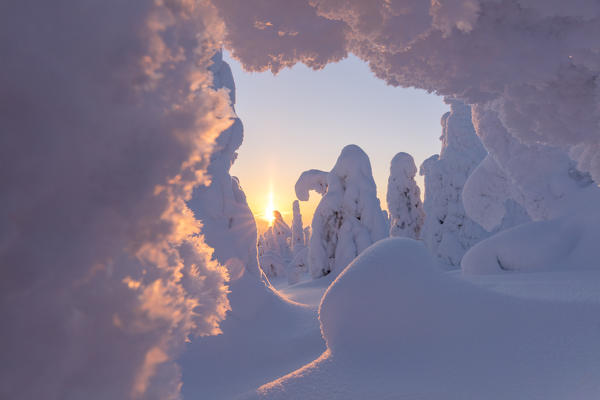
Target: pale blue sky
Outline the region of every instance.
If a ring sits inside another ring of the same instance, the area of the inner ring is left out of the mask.
[[[251,207],[258,220],[264,212],[271,187],[274,193],[275,208],[283,212],[285,219],[290,221],[291,203],[295,199],[294,184],[302,171],[314,168],[328,171],[332,168],[342,148],[348,144],[357,144],[369,155],[380,199],[384,208],[390,161],[397,152],[403,151],[412,154],[418,167],[422,161],[440,150],[440,118],[449,108],[438,96],[419,90],[390,87],[373,75],[365,63],[353,56],[341,62],[328,65],[324,70],[314,71],[301,64],[273,76],[270,72],[250,73],[243,71],[239,63],[226,54],[225,59],[232,67],[237,89],[236,111],[245,126],[245,139],[231,174],[239,177]],[[305,224],[309,224],[319,196],[313,193],[309,202],[301,204]],[[422,178],[418,177],[417,181],[422,188]]]

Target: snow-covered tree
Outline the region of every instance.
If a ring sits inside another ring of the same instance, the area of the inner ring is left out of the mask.
[[[229,171],[237,157],[237,150],[243,142],[243,126],[239,118],[235,118],[230,128],[220,133],[215,142],[215,150],[211,156],[207,171],[211,179],[210,185],[197,187],[194,191],[188,205],[198,219],[202,221],[202,232],[208,245],[214,249],[213,257],[221,263],[230,267],[230,273],[234,279],[240,275],[249,274],[249,279],[260,281],[261,275],[257,260],[257,251],[256,247],[257,231],[254,217],[247,203],[246,198],[237,178],[230,175]],[[222,54],[218,53],[213,59],[213,63],[210,69],[214,77],[214,88],[225,88],[229,90],[231,105],[235,104],[235,85],[230,67],[227,63],[222,60]],[[237,286],[234,281],[232,287]]]
[[[310,242],[311,232],[311,228],[310,226],[306,226],[304,229],[304,241],[306,246],[308,246]]]
[[[292,231],[283,218],[280,212],[275,210],[273,223],[262,236],[261,245],[264,249],[261,249],[261,254],[259,258],[260,265],[264,273],[270,278],[272,278],[286,275],[286,268],[293,258],[290,246],[291,243]]]
[[[288,265],[287,271],[288,281],[289,284],[297,283],[302,275],[308,272],[308,250],[306,244],[305,230],[303,226],[302,217],[300,212],[299,201],[296,199],[293,203],[293,212],[292,231],[291,244],[293,259]]]
[[[441,138],[442,144],[440,155],[434,155],[423,162],[420,169],[420,174],[425,176],[425,194],[424,209],[426,216],[425,222],[422,229],[421,236],[429,250],[445,263],[452,266],[458,266],[467,249],[488,235],[483,228],[467,216],[462,201],[462,192],[464,184],[471,173],[484,158],[487,153],[475,132],[471,119],[471,111],[469,106],[456,100],[445,99],[452,109],[441,118],[442,134]]]
[[[314,214],[311,226],[311,236],[309,246],[309,268],[314,279],[333,273],[338,274],[359,254],[370,245],[388,235],[385,217],[376,194],[376,187],[372,174],[369,158],[361,148],[355,145],[348,145],[342,151],[334,167],[329,173],[313,170],[303,173],[296,185],[296,195],[301,200],[308,200],[308,190],[326,190]],[[323,183],[326,176],[326,185]]]
[[[293,205],[293,215],[292,226],[291,243],[292,251],[294,255],[306,247],[303,223],[298,200],[294,200]]]
[[[411,155],[400,151],[391,161],[387,193],[387,202],[389,211],[390,225],[390,236],[398,236],[418,239],[425,217],[420,196],[420,190],[416,183],[414,178],[417,172],[417,168]]]

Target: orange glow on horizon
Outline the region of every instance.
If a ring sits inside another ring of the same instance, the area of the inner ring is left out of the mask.
[[[274,213],[275,209],[274,202],[274,196],[272,188],[272,186],[269,192],[268,199],[264,214],[262,216],[263,219],[271,226],[275,218]]]

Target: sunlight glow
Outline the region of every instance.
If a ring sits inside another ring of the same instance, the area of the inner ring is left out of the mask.
[[[275,218],[274,213],[275,209],[274,204],[274,196],[272,188],[271,188],[269,192],[267,204],[265,210],[263,217],[264,220],[268,222],[269,226],[272,225],[273,222]]]

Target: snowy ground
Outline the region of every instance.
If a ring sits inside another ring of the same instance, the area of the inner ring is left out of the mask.
[[[315,310],[315,319],[317,316],[316,312],[322,297],[327,288],[332,283],[332,277],[326,277],[314,280],[306,276],[304,280],[294,285],[287,285],[287,281],[283,279],[278,281],[276,280],[271,282],[273,285],[282,296],[290,300],[310,307]]]
[[[253,390],[240,391],[228,398],[255,399],[345,399],[426,399],[430,400],[467,399],[594,399],[600,391],[600,356],[597,344],[600,337],[600,271],[560,271],[468,276],[457,271],[445,272],[439,269],[421,244],[403,239],[389,239],[372,246],[345,270],[327,291],[320,312],[321,327],[328,345],[325,352],[316,340],[295,348],[297,337],[285,337],[290,331],[282,331],[281,341],[275,344],[288,353],[321,354],[297,370]],[[318,304],[329,283],[326,279],[306,280],[290,287],[283,282],[273,282],[281,296],[310,308],[316,322]],[[253,369],[265,371],[264,376],[274,375],[267,364],[255,364]]]

